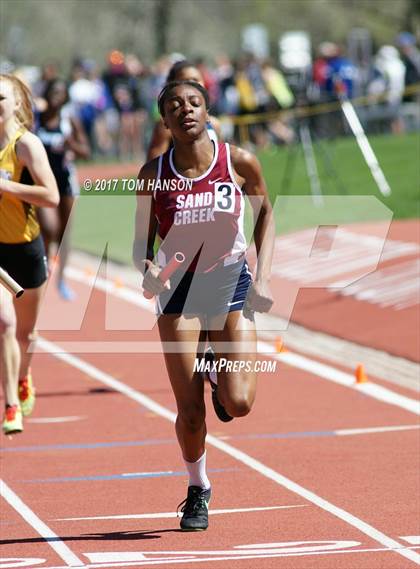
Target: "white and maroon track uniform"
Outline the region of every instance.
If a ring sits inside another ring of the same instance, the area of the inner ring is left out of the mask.
[[[228,143],[214,143],[215,153],[208,170],[197,178],[185,178],[175,170],[172,148],[160,157],[154,195],[156,216],[158,223],[158,233],[162,242],[157,255],[158,263],[163,267],[178,250],[186,256],[182,274],[170,280],[177,288],[169,293],[161,293],[158,303],[160,312],[181,313],[188,295],[189,312],[204,312],[212,314],[242,309],[251,280],[245,256],[247,246],[244,231],[244,194],[235,179],[230,158],[230,149]],[[194,284],[197,294],[195,299],[193,292],[189,290],[194,275]],[[236,293],[238,286],[242,292],[239,300]],[[168,305],[162,310],[163,301]]]
[[[235,180],[231,165],[229,144],[217,142],[212,163],[206,172],[197,178],[185,178],[175,170],[173,158],[173,148],[161,156],[159,162],[157,187],[154,193],[155,211],[159,226],[158,233],[162,241],[158,256],[159,264],[164,265],[176,251],[181,251],[186,255],[188,267],[202,247],[199,258],[190,269],[200,273],[208,272],[218,267],[236,263],[246,252],[246,243],[243,226],[244,218],[244,194]]]

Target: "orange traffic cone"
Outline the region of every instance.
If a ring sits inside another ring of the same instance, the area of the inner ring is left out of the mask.
[[[285,348],[284,343],[281,337],[280,336],[275,339],[275,348],[277,353],[286,352],[288,351],[286,347]]]
[[[361,384],[359,383],[364,383],[368,382],[368,378],[365,372],[363,364],[359,364],[356,369],[355,373],[356,383]]]
[[[124,286],[124,284],[122,280],[121,279],[117,277],[114,281],[114,284],[115,288],[123,288]]]

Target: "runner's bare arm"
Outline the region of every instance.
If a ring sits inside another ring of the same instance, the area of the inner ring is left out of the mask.
[[[143,285],[147,290],[156,295],[170,288],[168,284],[164,284],[159,278],[161,268],[151,262],[154,257],[154,244],[157,226],[157,222],[154,211],[154,202],[152,192],[148,186],[149,181],[155,183],[157,171],[157,158],[145,164],[140,171],[138,178],[139,183],[137,193],[137,204],[135,222],[135,235],[133,247],[133,261],[135,265],[145,277]]]
[[[146,268],[145,263],[145,251],[147,259],[153,260],[153,249],[157,223],[154,213],[154,203],[152,191],[148,191],[148,181],[152,182],[156,179],[157,167],[157,160],[152,160],[144,165],[141,169],[138,175],[138,181],[143,184],[138,184],[136,196],[137,203],[135,221],[135,234],[133,246],[133,261],[136,267],[144,274]]]
[[[239,177],[239,182],[250,199],[254,212],[254,220],[255,224],[254,235],[258,259],[254,284],[249,297],[250,307],[259,312],[266,312],[271,308],[273,301],[269,286],[271,274],[271,268],[275,239],[275,227],[272,209],[262,171],[259,161],[252,153],[231,145],[232,166]],[[253,195],[258,199],[252,199]]]
[[[20,139],[16,146],[16,152],[19,160],[29,171],[34,182],[34,186],[0,178],[0,192],[8,193],[21,200],[40,207],[56,207],[59,202],[59,194],[55,178],[51,170],[46,152],[39,138],[30,132],[26,132]]]

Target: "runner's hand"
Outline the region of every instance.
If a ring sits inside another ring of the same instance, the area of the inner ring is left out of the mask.
[[[268,312],[271,308],[273,303],[273,299],[269,285],[267,281],[255,281],[252,285],[248,293],[247,300],[247,308],[253,311],[258,312]]]
[[[144,276],[143,284],[143,288],[155,295],[157,295],[165,291],[170,290],[170,282],[169,280],[164,283],[159,279],[159,275],[162,269],[157,265],[153,264],[151,260],[145,259],[143,261],[146,268],[146,272]]]

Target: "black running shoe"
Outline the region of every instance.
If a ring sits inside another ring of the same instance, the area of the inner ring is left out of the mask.
[[[218,418],[223,422],[230,422],[234,418],[228,414],[223,406],[220,402],[217,396],[217,384],[212,379],[214,372],[210,371],[207,375],[208,380],[209,380],[212,392],[212,401],[215,412]],[[212,366],[215,359],[214,352],[210,346],[206,351],[204,355],[206,364],[210,362]]]
[[[183,514],[180,524],[181,530],[186,531],[205,531],[208,527],[208,507],[211,496],[211,489],[205,490],[197,486],[189,486],[187,498],[177,507],[177,512],[182,505],[181,511]]]

